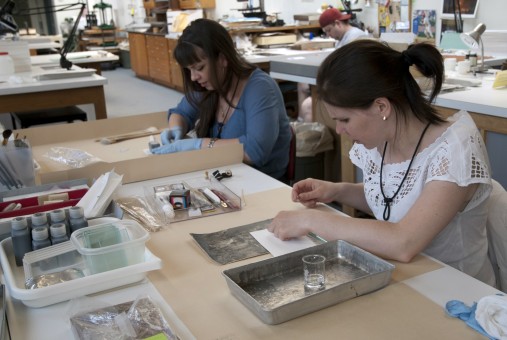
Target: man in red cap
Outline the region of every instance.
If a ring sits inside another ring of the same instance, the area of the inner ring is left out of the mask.
[[[351,14],[346,14],[341,12],[335,8],[329,8],[321,14],[319,19],[319,23],[322,29],[326,35],[335,39],[338,41],[335,46],[337,48],[342,46],[356,39],[368,36],[365,32],[356,27],[352,26],[349,21],[351,17]]]
[[[326,35],[337,40],[334,47],[338,48],[356,39],[367,37],[367,33],[351,25],[349,21],[351,17],[351,14],[342,13],[335,8],[328,8],[319,16],[319,23],[321,27]],[[308,84],[298,83],[298,115],[299,119],[305,122],[309,122],[313,121],[311,93],[310,92],[310,88]]]

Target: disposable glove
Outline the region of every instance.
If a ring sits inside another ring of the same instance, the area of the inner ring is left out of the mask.
[[[201,149],[202,139],[181,139],[171,143],[160,146],[160,147],[154,148],[150,151],[154,154],[163,154],[195,150]]]
[[[182,127],[173,127],[169,129],[166,129],[160,133],[160,138],[163,145],[170,144],[172,139],[174,141],[181,139],[183,135],[183,131]]]
[[[468,306],[461,301],[457,300],[451,300],[446,303],[445,309],[448,315],[463,320],[467,325],[481,334],[489,338],[490,339],[494,338],[490,337],[477,321],[475,315],[477,304],[475,301],[472,306]]]

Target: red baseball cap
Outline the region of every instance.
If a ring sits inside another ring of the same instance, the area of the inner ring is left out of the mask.
[[[320,15],[319,19],[319,23],[322,28],[333,23],[334,23],[335,20],[342,21],[347,20],[351,18],[351,14],[345,14],[339,11],[338,9],[334,8],[328,8]]]

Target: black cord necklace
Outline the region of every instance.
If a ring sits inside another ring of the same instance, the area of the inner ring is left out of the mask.
[[[383,216],[383,218],[385,221],[389,220],[390,216],[391,209],[391,205],[394,199],[400,191],[407,177],[423,138],[427,130],[431,123],[428,123],[424,129],[420,137],[407,169],[403,178],[398,188],[392,197],[387,197],[384,192],[383,187],[382,178],[384,160],[388,142],[386,140],[384,147],[381,163],[380,172],[380,188],[383,198],[385,205]]]
[[[231,106],[226,100],[227,106],[222,122],[218,122],[218,128],[217,137],[215,138],[220,139],[221,137],[221,133],[223,128],[225,124],[225,122],[229,114],[231,107]],[[238,78],[231,100],[231,103],[233,99],[234,100],[235,95],[238,88],[239,83],[239,79]]]

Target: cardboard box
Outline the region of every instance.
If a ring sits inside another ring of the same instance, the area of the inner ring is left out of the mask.
[[[253,43],[262,46],[277,45],[284,44],[291,44],[296,42],[297,40],[296,34],[290,33],[285,34],[283,33],[270,33],[268,34],[262,34],[257,36],[253,38]]]
[[[313,39],[315,40],[304,41],[300,41],[296,43],[291,46],[291,49],[300,50],[319,50],[323,49],[332,48],[334,47],[336,42],[334,39],[330,40],[319,40]]]
[[[141,137],[107,145],[101,144],[98,140],[104,137],[134,132],[154,127],[161,130],[167,127],[167,116],[164,112],[125,117],[66,124],[49,125],[19,130],[13,132],[27,137],[32,145],[33,157],[40,164],[40,169],[36,175],[36,182],[42,184],[82,178],[88,179],[91,186],[94,179],[105,173],[113,170],[123,176],[123,184],[195,171],[215,168],[240,163],[243,159],[243,147],[239,144],[234,144],[186,152],[162,155],[147,154],[149,136]],[[62,147],[80,150],[100,159],[100,161],[81,168],[74,168],[50,159],[47,152],[56,147]],[[154,135],[159,141],[159,132]]]
[[[215,8],[215,0],[179,0],[179,7],[182,9],[189,9],[202,8],[204,9]]]
[[[166,13],[167,25],[169,33],[180,33],[193,21],[204,17],[204,13],[202,9],[197,9],[195,10],[186,10],[182,11],[174,10],[168,10]]]

